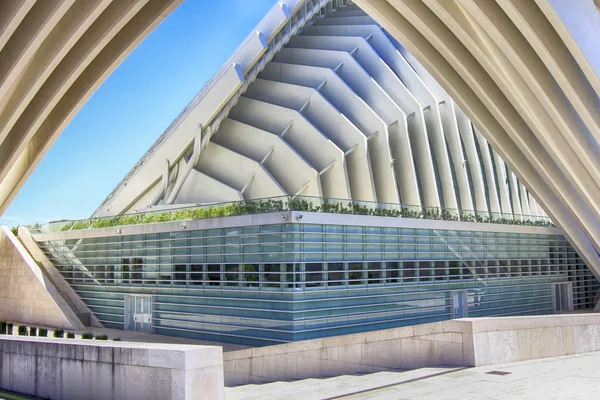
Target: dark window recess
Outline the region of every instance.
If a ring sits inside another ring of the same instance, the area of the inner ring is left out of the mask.
[[[264,264],[264,273],[266,285],[268,287],[280,287],[281,276],[280,273],[280,264]]]
[[[388,262],[386,265],[386,269],[387,281],[390,283],[395,283],[399,281],[399,273],[398,269],[399,267],[399,263],[397,262]]]
[[[257,264],[243,264],[243,276],[244,286],[258,287],[259,283],[259,269]]]
[[[357,285],[364,284],[363,279],[363,267],[362,263],[349,263],[348,266],[348,270],[349,284],[352,285]]]
[[[445,266],[445,262],[441,261],[436,261],[434,264],[434,270],[435,280],[443,280],[447,279],[446,269]]]
[[[327,267],[328,271],[328,286],[338,286],[343,284],[344,278],[344,267],[343,263],[329,263]]]
[[[403,265],[403,277],[405,282],[413,282],[416,280],[415,277],[415,262],[404,262]]]
[[[202,285],[203,283],[203,266],[201,265],[191,265],[190,268],[190,274],[191,284],[194,285]]]
[[[239,286],[239,265],[237,264],[227,264],[229,265],[225,265],[225,280],[224,284],[227,286]]]
[[[114,284],[114,266],[112,265],[108,265],[110,266],[106,266],[106,284]]]
[[[322,281],[323,281],[323,263],[305,263],[306,277],[306,287],[312,287],[319,286],[323,285]]]
[[[123,260],[122,258],[121,273],[121,282],[124,284],[129,284],[130,276],[130,270],[129,259],[124,258]]]
[[[382,283],[381,276],[382,278],[382,271],[381,273],[382,263],[380,262],[369,262],[368,265],[368,284],[377,284]]]
[[[296,276],[300,276],[295,274],[295,265],[291,263],[287,263],[286,265],[285,263],[286,272],[286,276],[285,281],[288,282],[286,286],[289,288],[293,288],[294,286],[294,282],[296,287],[301,287],[301,284],[296,282]]]
[[[433,279],[432,276],[432,271],[431,264],[428,262],[421,262],[419,265],[419,275],[420,281],[430,281]]]
[[[461,278],[461,273],[462,269],[459,262],[457,261],[450,261],[449,264],[449,275],[451,280],[456,280]]]
[[[187,265],[180,264],[176,265],[175,264],[174,283],[176,285],[186,285],[187,275]]]
[[[220,285],[221,281],[221,265],[219,264],[209,264],[207,267],[207,276],[209,283],[209,285],[213,286],[217,286]]]
[[[131,259],[131,267],[132,273],[131,275],[133,284],[142,284],[143,282],[143,259],[141,258],[135,258]]]

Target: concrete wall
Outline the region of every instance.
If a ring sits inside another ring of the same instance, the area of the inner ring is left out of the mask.
[[[34,325],[38,325],[77,330],[84,329],[83,325],[55,288],[44,276],[38,265],[32,258],[24,247],[7,227],[0,227],[0,320],[19,322]]]
[[[590,352],[600,351],[600,314],[578,314],[566,315],[499,318],[466,319],[466,330],[471,329],[474,352],[473,365],[478,366],[512,362]]]
[[[455,320],[449,321],[346,335],[229,352],[224,354],[225,385],[235,386],[244,384],[332,376],[373,372],[392,369],[411,369],[428,366],[458,366],[469,365],[472,361],[471,335],[463,332],[465,324]]]
[[[224,354],[225,385],[232,386],[253,383],[375,372],[381,370],[444,366],[480,366],[595,351],[600,351],[600,315],[596,314],[563,315],[461,319],[355,334],[229,352]]]
[[[101,400],[112,399],[135,400],[169,399],[178,400],[206,399],[224,400],[222,353],[221,347],[140,343],[62,339],[0,337],[0,387],[21,393],[54,399]]]

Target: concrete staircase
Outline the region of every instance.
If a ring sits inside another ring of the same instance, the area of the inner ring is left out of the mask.
[[[264,384],[250,384],[225,389],[225,400],[281,400],[286,399],[319,400],[339,398],[351,398],[367,392],[418,380],[423,380],[458,370],[455,368],[421,368],[408,371],[387,371],[358,375],[347,375],[318,379],[312,378],[289,382],[283,381]]]

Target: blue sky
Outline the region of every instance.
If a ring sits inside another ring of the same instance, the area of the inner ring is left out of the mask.
[[[277,0],[186,0],[153,31],[123,62],[106,80],[77,114],[50,149],[0,220],[0,224],[11,226],[68,218],[87,218],[112,190],[193,97],[228,58]]]

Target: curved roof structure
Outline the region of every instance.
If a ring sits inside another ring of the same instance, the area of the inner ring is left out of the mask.
[[[182,1],[180,0],[4,0],[0,2],[0,216],[61,131],[99,85],[140,41]]]
[[[278,3],[224,66],[190,104],[96,211],[95,216],[117,215],[146,209],[285,196],[305,196],[311,198],[345,199],[429,209],[443,209],[458,216],[464,214],[513,219],[545,217],[545,213],[525,188],[460,109],[419,63],[362,10],[346,1],[329,2],[290,1]]]
[[[362,7],[413,54],[451,96],[529,189],[598,276],[600,271],[600,201],[600,66],[600,17],[597,1],[587,0],[574,1],[546,0],[523,1],[517,0],[478,1],[474,0],[425,1],[397,0],[355,0]]]

